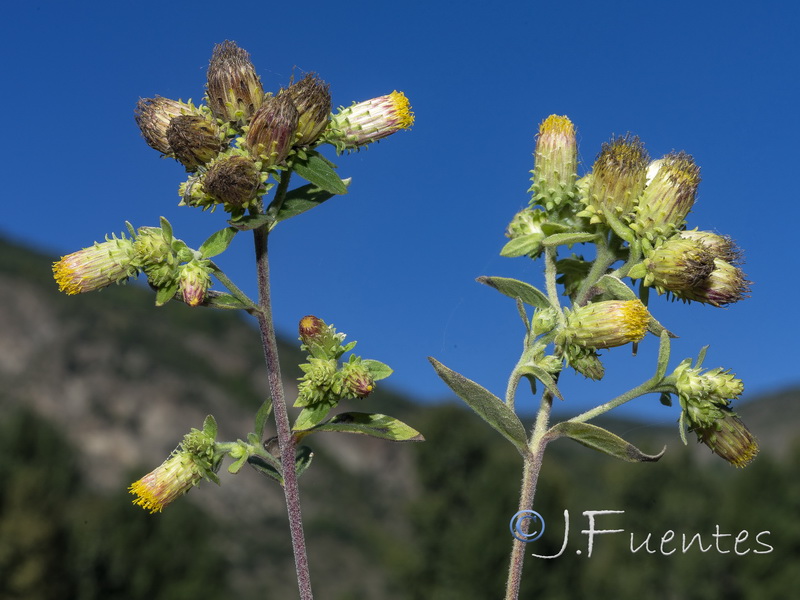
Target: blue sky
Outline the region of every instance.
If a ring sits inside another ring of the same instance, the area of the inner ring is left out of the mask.
[[[350,193],[280,227],[272,238],[274,304],[278,329],[294,337],[297,320],[312,312],[359,341],[359,354],[389,363],[396,371],[389,383],[423,401],[448,395],[424,357],[431,355],[500,395],[521,347],[522,329],[513,302],[473,281],[480,275],[514,276],[541,285],[541,264],[498,256],[507,222],[526,202],[537,123],[552,113],[569,115],[578,128],[582,172],[589,168],[602,142],[630,131],[641,136],[654,159],[674,149],[690,152],[701,166],[703,180],[690,224],[732,235],[746,252],[745,270],[754,283],[751,299],[726,309],[669,303],[656,297],[650,307],[657,318],[676,333],[672,365],[710,343],[706,366],[727,366],[745,381],[746,396],[797,384],[796,239],[800,217],[796,187],[798,123],[798,10],[787,2],[738,3],[708,2],[363,2],[335,3],[310,0],[300,4],[255,2],[219,3],[44,2],[14,3],[4,11],[0,44],[4,60],[6,131],[16,140],[1,149],[5,178],[1,232],[60,256],[122,230],[127,219],[136,226],[156,225],[161,214],[172,221],[177,236],[196,247],[224,223],[224,216],[178,206],[177,187],[185,175],[179,163],[162,159],[142,141],[132,115],[137,98],[155,95],[201,101],[212,46],[228,38],[248,50],[267,89],[278,90],[295,73],[314,71],[331,84],[334,106],[402,90],[410,99],[417,119],[414,127],[362,152],[338,158],[341,175],[354,178]],[[624,348],[606,354],[608,378],[599,384],[565,376],[562,387],[576,411],[608,399],[645,380],[654,369],[655,339],[643,343],[636,359]],[[251,240],[242,234],[219,262],[244,289],[255,295]],[[641,399],[621,414],[675,420],[678,411],[663,409],[654,397]]]

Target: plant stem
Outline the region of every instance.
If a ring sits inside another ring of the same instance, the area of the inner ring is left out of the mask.
[[[553,396],[549,390],[544,391],[529,445],[529,451],[524,457],[523,477],[518,508],[519,512],[533,509],[532,508],[545,448],[548,440],[546,436]],[[514,538],[510,563],[505,600],[518,600],[525,554],[526,543],[518,539]],[[523,526],[523,532],[527,533],[527,520]]]
[[[284,492],[286,501],[299,590],[301,600],[313,600],[303,529],[299,493],[295,464],[295,443],[292,437],[291,430],[279,365],[277,344],[272,316],[269,279],[268,248],[268,225],[254,229],[254,237],[259,295],[259,311],[257,315],[268,372],[269,389],[273,404],[281,459]]]

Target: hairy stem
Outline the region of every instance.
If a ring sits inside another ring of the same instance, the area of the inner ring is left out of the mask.
[[[543,394],[536,421],[529,445],[529,451],[524,457],[523,477],[518,508],[519,511],[528,511],[532,508],[545,448],[548,441],[546,437],[553,396],[547,389]],[[525,554],[526,543],[518,539],[514,538],[512,549],[505,600],[518,600]],[[523,531],[527,534],[528,521],[524,522]]]
[[[286,500],[300,596],[301,600],[313,600],[303,528],[298,485],[295,467],[295,442],[292,437],[291,430],[279,365],[277,344],[272,316],[269,279],[268,248],[268,224],[254,230],[254,237],[259,295],[259,311],[257,315],[268,372],[269,389],[273,403],[284,483],[283,487]]]

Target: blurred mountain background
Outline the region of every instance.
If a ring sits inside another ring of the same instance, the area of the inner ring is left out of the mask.
[[[232,476],[222,467],[220,487],[205,482],[159,514],[151,515],[132,504],[127,485],[162,463],[190,428],[200,428],[206,414],[214,414],[224,441],[245,437],[268,386],[257,330],[242,316],[172,304],[156,309],[152,292],[140,285],[121,286],[74,298],[59,293],[51,274],[52,257],[0,239],[0,599],[69,599],[295,598],[296,586],[282,491],[275,483],[247,468]],[[800,587],[800,500],[799,387],[741,402],[734,407],[759,439],[762,454],[744,471],[732,468],[699,444],[681,445],[676,428],[609,419],[601,423],[649,453],[669,448],[658,464],[623,464],[561,439],[548,448],[535,506],[549,523],[544,537],[529,547],[539,555],[558,555],[564,534],[563,512],[570,510],[568,551],[554,560],[528,558],[521,597],[564,598],[788,598]],[[358,436],[319,434],[308,439],[316,456],[300,481],[315,596],[322,600],[398,599],[479,600],[502,597],[510,547],[509,519],[516,511],[521,461],[511,445],[453,399],[422,405],[391,390],[391,378],[367,399],[349,403],[345,409],[387,413],[423,432],[427,442],[398,444]],[[597,527],[625,529],[624,534],[597,536],[592,556],[587,556],[584,510],[623,510],[625,514],[605,517]],[[286,384],[292,398],[303,357],[295,340],[286,340],[280,350]],[[704,549],[680,550],[680,536],[700,533]],[[661,548],[659,539],[671,529],[678,541]],[[650,552],[630,550],[644,542],[650,533]]]

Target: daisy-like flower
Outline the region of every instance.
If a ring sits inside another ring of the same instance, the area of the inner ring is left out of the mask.
[[[138,269],[131,264],[134,253],[133,242],[123,236],[119,238],[115,237],[63,257],[53,264],[54,277],[61,291],[70,295],[97,290],[114,283],[119,283],[138,274]]]
[[[384,138],[401,130],[410,128],[415,120],[407,97],[401,92],[394,91],[390,94],[352,105],[347,108],[341,108],[338,113],[333,115],[326,131],[323,135],[323,141],[334,145],[339,153],[344,150],[353,150]]]
[[[568,313],[565,327],[558,335],[558,344],[563,347],[573,345],[583,348],[600,349],[610,348],[641,340],[647,333],[650,315],[643,303],[638,300],[614,300],[602,301],[581,306]]]
[[[215,457],[215,443],[216,425],[212,431],[204,427],[203,431],[192,429],[180,445],[164,463],[129,487],[129,492],[138,497],[132,502],[153,513],[162,511],[164,507],[186,493],[204,479],[218,482],[216,473],[221,463],[222,457]]]

